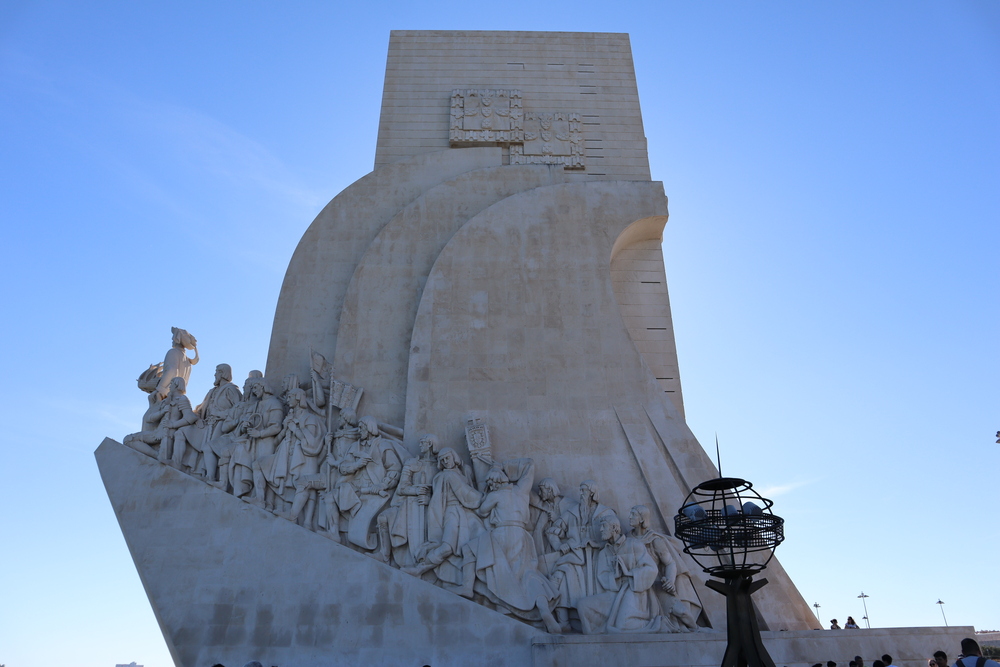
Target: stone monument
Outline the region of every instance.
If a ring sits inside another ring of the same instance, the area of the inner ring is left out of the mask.
[[[178,665],[423,665],[715,664],[725,647],[725,601],[704,587],[706,576],[669,532],[669,522],[695,484],[718,474],[686,424],[660,243],[668,211],[662,184],[651,180],[628,36],[624,34],[396,31],[391,35],[374,169],[335,197],[308,227],[289,264],[277,307],[265,372],[250,370],[240,389],[228,364],[216,367],[214,389],[194,408],[184,389],[198,352],[194,336],[176,327],[165,361],[146,370],[138,381],[150,400],[140,431],[117,442],[105,439],[96,454],[108,493],[172,656]],[[762,629],[794,635],[817,626],[812,612],[778,563],[771,561],[768,586],[755,597]],[[795,663],[791,649],[771,653]]]

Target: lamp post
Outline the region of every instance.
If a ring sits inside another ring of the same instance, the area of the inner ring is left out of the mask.
[[[940,608],[945,624],[946,627],[948,627],[948,624],[943,607],[945,603],[941,600],[940,599],[936,602],[940,607]]]
[[[822,622],[819,614],[819,610],[821,606],[817,602],[812,605],[815,609],[815,614],[821,626]]]
[[[783,541],[783,519],[769,512],[774,503],[752,490],[752,484],[742,479],[720,477],[700,484],[693,489],[675,517],[675,535],[685,543],[684,550],[709,574],[724,581],[708,580],[705,585],[727,597],[727,627],[728,643],[721,667],[776,667],[762,643],[758,622],[750,595],[767,584],[766,578],[753,581],[753,575],[764,570],[773,555],[774,548]],[[750,560],[749,555],[759,552],[766,556]]]
[[[868,616],[867,608],[866,604],[866,600],[869,596],[862,591],[858,598],[862,599],[864,607],[865,613],[864,619],[866,623],[867,628],[870,629],[870,622]]]

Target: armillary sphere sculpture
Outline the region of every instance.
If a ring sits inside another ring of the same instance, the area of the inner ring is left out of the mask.
[[[753,575],[764,570],[773,555],[774,548],[783,541],[783,519],[770,513],[773,502],[752,490],[752,484],[742,479],[725,477],[701,483],[690,493],[675,519],[675,535],[685,543],[685,549],[708,574],[721,578],[724,582],[709,580],[705,585],[727,596],[728,645],[721,667],[776,667],[762,643],[758,622],[750,596],[766,584],[766,579],[753,580]]]

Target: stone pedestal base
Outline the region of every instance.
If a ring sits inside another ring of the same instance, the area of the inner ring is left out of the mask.
[[[408,575],[249,504],[108,438],[94,452],[110,499],[173,660],[178,667],[241,666],[252,660],[280,667],[383,665],[446,667],[485,665],[492,667],[683,666],[719,665],[726,648],[725,632],[670,635],[552,636]],[[763,633],[764,643],[778,666],[806,666],[832,659],[843,665],[860,653],[869,665],[875,657],[890,652],[901,667],[925,667],[927,657],[940,648],[953,655],[961,638],[974,635],[972,627]]]
[[[108,438],[94,452],[107,492],[173,660],[178,667],[241,667],[251,660],[280,667],[387,665],[442,667],[472,665],[522,667],[531,663],[531,640],[542,632],[379,562],[245,502]]]

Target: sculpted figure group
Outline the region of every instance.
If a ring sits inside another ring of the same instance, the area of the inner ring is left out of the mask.
[[[226,364],[217,365],[214,386],[194,409],[185,394],[190,366],[197,362],[196,340],[185,331],[174,328],[174,346],[163,365],[153,365],[138,382],[151,395],[140,432],[125,437],[125,444],[248,502],[421,579],[553,633],[687,632],[709,629],[691,576],[680,554],[683,548],[677,539],[653,530],[651,510],[642,504],[631,508],[624,528],[617,512],[600,502],[599,486],[592,479],[580,483],[576,500],[563,495],[554,478],[537,479],[534,460],[527,458],[493,461],[485,425],[471,419],[466,432],[470,462],[429,433],[421,437],[416,457],[402,445],[402,430],[356,413],[362,390],[333,379],[333,370],[320,355],[313,354],[310,381],[303,385],[295,375],[285,377],[278,396],[260,371],[251,371],[241,390],[232,381],[232,369]],[[184,349],[195,349],[195,359],[188,359]],[[161,393],[168,366],[172,375]]]

